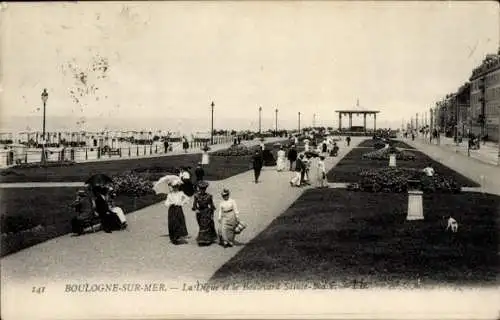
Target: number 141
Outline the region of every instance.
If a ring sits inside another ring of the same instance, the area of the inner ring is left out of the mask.
[[[45,289],[45,286],[41,286],[43,287],[32,287],[32,293],[35,293],[40,294],[44,293]]]

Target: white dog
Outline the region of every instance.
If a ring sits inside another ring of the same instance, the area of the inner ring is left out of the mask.
[[[448,219],[447,226],[445,230],[446,231],[450,230],[455,233],[458,231],[458,224],[456,220],[450,216]]]

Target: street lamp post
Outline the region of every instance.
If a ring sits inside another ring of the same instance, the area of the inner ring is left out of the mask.
[[[278,135],[278,110],[276,107],[275,112],[275,133],[277,137]]]
[[[301,132],[300,125],[300,120],[301,114],[302,113],[298,112],[298,133],[300,136],[300,130]]]
[[[430,120],[429,131],[429,142],[432,142],[432,138],[434,126],[433,113],[433,111],[432,106],[429,111]]]
[[[44,163],[46,162],[45,143],[46,125],[46,103],[48,99],[48,96],[47,89],[44,89],[41,95],[41,97],[43,104],[43,114],[42,133],[42,151],[41,162]]]
[[[261,133],[261,116],[262,108],[260,105],[259,110],[259,136]]]
[[[214,124],[214,107],[215,105],[213,101],[212,100],[211,107],[211,136],[210,134],[211,138],[211,145],[213,145],[213,140]]]

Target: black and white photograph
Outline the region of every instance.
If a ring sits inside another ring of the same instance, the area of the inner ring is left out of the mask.
[[[500,319],[500,10],[496,1],[61,1],[53,2],[0,2],[0,145],[1,319],[258,319],[262,318],[329,319]]]

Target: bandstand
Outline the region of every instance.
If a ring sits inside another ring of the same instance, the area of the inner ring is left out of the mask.
[[[373,131],[376,131],[376,124],[377,114],[381,111],[375,110],[371,110],[363,108],[359,106],[359,100],[358,100],[355,108],[351,109],[337,110],[334,112],[338,113],[339,119],[339,123],[338,130],[342,132],[342,116],[349,116],[349,122],[348,131],[353,131],[352,120],[352,116],[354,115],[358,116],[362,115],[364,120],[363,125],[363,131],[367,133],[367,115],[369,116],[373,115]]]

